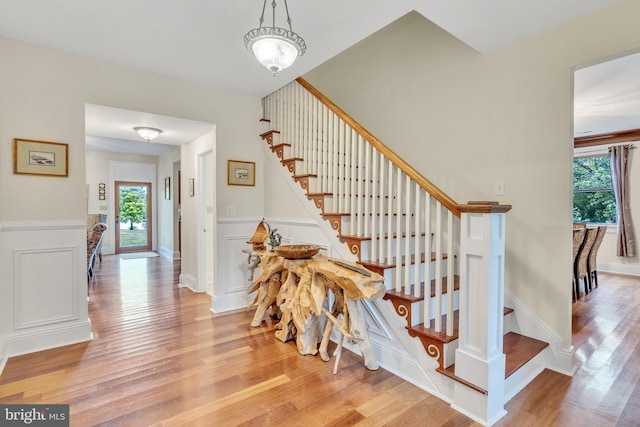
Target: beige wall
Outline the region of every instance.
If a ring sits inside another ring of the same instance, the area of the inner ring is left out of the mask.
[[[260,171],[262,156],[254,155],[260,128],[261,106],[258,98],[223,91],[7,39],[0,38],[0,174],[0,275],[0,293],[4,304],[0,313],[0,366],[5,357],[90,339],[90,327],[87,310],[86,255],[86,215],[87,209],[85,159],[85,103],[102,105],[212,123],[216,126],[216,159],[249,157],[257,162]],[[16,175],[12,173],[12,138],[20,138],[61,142],[69,145],[69,178]],[[257,186],[241,193],[227,192],[226,181],[219,180],[216,189],[217,202],[222,206],[233,203],[239,215],[262,216],[263,204],[261,188]],[[51,304],[58,311],[48,317],[37,311],[21,312],[27,304],[15,290],[25,288],[35,293],[46,291],[58,298]],[[54,265],[58,259],[64,259],[64,268],[59,269],[62,273],[43,281],[16,282],[20,269],[28,269],[42,261],[37,257],[47,257],[45,265]],[[25,256],[17,265],[12,258],[21,244],[37,250],[38,256]],[[25,318],[37,326],[24,328],[14,320]]]
[[[325,63],[305,76],[315,86],[422,173],[459,202],[471,200],[496,200],[514,205],[507,219],[506,287],[569,347],[571,340],[571,230],[572,92],[572,67],[640,47],[640,29],[633,18],[640,15],[640,2],[628,0],[573,21],[563,26],[485,55],[477,53],[416,13],[410,14]],[[505,181],[506,196],[494,196],[493,191],[496,180]]]
[[[3,60],[0,64],[0,132],[0,192],[2,198],[14,203],[0,203],[0,219],[6,221],[47,219],[54,220],[83,219],[85,211],[85,199],[78,194],[85,194],[84,103],[91,103],[213,123],[217,124],[218,153],[221,158],[233,156],[242,158],[241,153],[251,152],[259,132],[260,102],[258,98],[229,93],[156,75],[6,39],[0,37],[0,50]],[[69,143],[69,178],[50,178],[16,175],[12,173],[12,140],[16,137]],[[229,196],[242,212],[251,213],[255,209],[262,211],[253,203],[243,203],[221,188],[220,197]]]

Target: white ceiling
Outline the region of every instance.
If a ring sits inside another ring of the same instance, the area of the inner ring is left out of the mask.
[[[533,1],[487,0],[288,0],[293,29],[307,42],[307,53],[290,68],[274,76],[256,61],[243,45],[243,35],[257,25],[262,6],[261,0],[111,0],[102,2],[83,0],[0,0],[0,36],[11,38],[226,90],[262,97],[308,71],[410,11],[415,10],[478,51],[484,53],[503,46],[613,3],[618,0],[537,0]],[[123,138],[112,133],[105,118],[104,123],[88,126],[87,134],[96,137],[118,139]],[[174,131],[169,123],[157,120],[157,126],[165,130],[165,144]],[[284,9],[280,0],[277,9],[280,17]],[[134,113],[127,126],[141,117]],[[100,119],[87,114],[87,121],[96,121]],[[122,128],[124,123],[114,123],[114,128]],[[278,18],[277,25],[285,26]]]

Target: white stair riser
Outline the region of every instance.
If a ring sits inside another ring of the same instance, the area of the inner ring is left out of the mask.
[[[437,300],[435,296],[429,299],[430,307],[430,319],[425,322],[424,313],[424,301],[412,303],[411,312],[411,317],[410,322],[412,327],[422,323],[426,324],[435,318],[435,308]],[[453,307],[454,311],[459,309],[459,291],[453,291]],[[444,311],[446,310],[448,299],[448,294],[443,294],[441,297],[441,303]],[[447,329],[444,323],[442,326],[443,330]]]
[[[381,259],[380,254],[380,247],[381,245],[384,256],[381,258],[386,259],[389,257],[388,251],[390,243],[391,251],[390,257],[395,257],[398,255],[402,256],[406,255],[406,237],[400,237],[400,254],[397,253],[398,242],[396,237],[392,237],[389,239],[385,238],[381,239],[378,236],[375,243],[377,246],[375,260],[372,253],[372,247],[374,244],[371,240],[362,240],[360,246],[361,259],[372,261],[378,261]],[[409,254],[412,255],[415,253],[415,236],[411,236],[409,239]],[[425,247],[424,236],[420,237],[421,241],[420,251],[424,253]],[[446,248],[446,244],[442,244],[443,248]],[[432,252],[434,249],[432,245]]]
[[[408,286],[425,281],[424,274],[424,263],[412,264],[409,269],[409,278],[402,277],[401,287]],[[384,269],[384,282],[387,289],[396,289],[396,267]],[[443,259],[441,262],[441,272],[444,278],[447,272],[447,265],[448,259]],[[436,266],[435,265],[436,261],[431,261],[431,276],[428,280],[433,280],[435,277]],[[415,269],[418,265],[418,280],[415,279]],[[454,274],[457,274],[457,268],[454,268]]]

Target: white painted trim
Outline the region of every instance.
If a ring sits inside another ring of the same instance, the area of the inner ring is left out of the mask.
[[[223,296],[212,296],[210,311],[213,313],[219,313],[234,310],[240,309],[246,307],[251,303],[252,296],[248,294],[245,289],[244,292],[238,292],[227,294]]]
[[[598,262],[597,265],[598,271],[609,273],[618,274],[622,274],[636,276],[640,276],[640,264],[630,264],[614,263]]]
[[[0,223],[0,232],[13,232],[36,231],[45,231],[87,229],[86,220],[82,221],[13,221]]]
[[[202,293],[201,291],[197,291],[194,289],[198,289],[196,277],[195,279],[192,275],[181,274],[180,273],[178,286],[181,287],[185,287],[191,290],[192,292],[197,293]]]
[[[575,349],[572,345],[568,348],[563,348],[563,343],[559,336],[544,324],[524,305],[512,294],[509,290],[505,289],[505,305],[514,309],[515,320],[512,321],[513,332],[515,332],[549,343],[550,351],[546,353],[545,362],[545,366],[550,369],[569,376],[573,376],[577,368],[574,362]]]
[[[7,358],[40,351],[93,340],[90,320],[83,322],[76,322],[72,324],[57,326],[54,328],[42,328],[29,332],[23,332],[6,336],[4,340],[4,353]]]
[[[171,250],[165,246],[159,246],[157,252],[161,255],[169,259],[175,260],[180,259],[180,252]]]

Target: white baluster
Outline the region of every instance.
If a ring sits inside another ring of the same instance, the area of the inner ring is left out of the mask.
[[[411,215],[411,208],[412,204],[411,195],[411,186],[412,182],[409,176],[405,174],[405,184],[403,196],[405,199],[405,215],[404,240],[405,268],[404,266],[405,275],[404,273],[405,289],[405,294],[409,295],[411,291],[410,285],[411,269],[414,268],[414,275],[417,279],[417,276],[420,258],[419,254],[415,254],[414,257],[415,261],[412,268],[411,257],[411,240],[412,228],[411,230],[412,223],[410,215]],[[402,236],[398,236],[399,240],[400,240]],[[418,287],[418,283],[416,281],[416,287]]]
[[[442,206],[440,202],[436,201],[436,223],[434,228],[435,248],[435,307],[434,314],[435,318],[434,323],[436,332],[442,332],[442,260],[442,211]]]
[[[378,210],[379,196],[378,189],[379,185],[378,180],[379,152],[372,147],[371,162],[371,232],[370,257],[372,261],[377,261],[379,256],[379,248],[381,239],[378,239],[378,231],[377,226],[379,218],[378,217]]]
[[[414,208],[414,229],[413,231],[414,235],[413,239],[414,247],[414,253],[417,260],[420,259],[421,253],[421,223],[424,213],[422,212],[421,199],[422,192],[420,185],[415,185]],[[419,264],[417,261],[414,267],[414,296],[419,298],[420,292],[420,276],[421,268],[424,264]],[[425,264],[429,261],[427,255],[425,252]]]
[[[387,225],[386,229],[387,243],[387,264],[391,264],[392,260],[392,246],[393,222],[393,211],[394,193],[395,195],[393,182],[394,174],[394,169],[395,167],[390,160],[387,160],[388,180],[388,188],[387,195],[388,199],[386,216],[387,214]]]
[[[368,221],[363,217],[365,193],[364,192],[364,178],[363,139],[354,129],[354,138],[356,142],[355,145],[357,153],[357,162],[355,165],[357,173],[357,179],[356,192],[351,195],[356,198],[358,224],[357,227],[357,236],[363,236],[363,224]]]
[[[396,291],[400,292],[402,288],[402,261],[403,259],[401,250],[402,250],[401,242],[402,222],[402,202],[403,198],[402,179],[402,172],[400,168],[396,168],[397,173],[396,184],[396,199],[395,214],[396,218],[395,237],[395,250],[396,254],[395,273],[396,282],[395,287]]]
[[[449,337],[453,335],[454,321],[453,323],[454,313],[454,259],[454,235],[453,226],[454,216],[451,211],[447,210],[447,290],[447,318],[446,333]]]
[[[425,196],[425,202],[424,229],[425,235],[424,240],[425,255],[424,274],[425,279],[424,286],[424,323],[427,327],[430,321],[431,311],[430,303],[431,301],[431,274],[433,270],[431,261],[432,257],[432,198],[430,194],[426,193]]]

